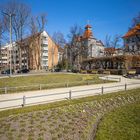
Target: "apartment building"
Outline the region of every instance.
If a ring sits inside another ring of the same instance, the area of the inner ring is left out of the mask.
[[[6,47],[1,47],[0,52],[0,70],[7,68],[8,68],[9,64],[9,59],[10,61],[9,56],[9,49],[10,49],[8,45],[4,46]]]
[[[11,57],[12,69],[16,70],[14,71],[19,71],[24,69],[35,70],[42,70],[42,69],[46,70],[53,69],[58,63],[58,46],[51,38],[46,31],[42,31],[44,32],[37,33],[22,40],[12,44],[13,45],[6,45],[1,48],[1,56],[0,60],[1,64],[0,63],[1,69],[5,69],[9,67],[10,63],[10,50],[11,52]]]
[[[10,65],[10,62],[12,67],[17,67],[18,65],[19,58],[18,57],[18,49],[16,47],[16,43],[14,42],[11,44],[6,44],[6,45],[1,47],[0,52],[0,70],[9,69]]]

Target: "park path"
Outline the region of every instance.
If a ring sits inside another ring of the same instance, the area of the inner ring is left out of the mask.
[[[106,83],[93,85],[89,85],[72,87],[63,88],[51,89],[35,91],[29,91],[18,93],[8,94],[4,94],[0,95],[0,110],[5,110],[5,109],[21,107],[23,103],[25,106],[41,104],[45,103],[54,102],[60,100],[65,100],[71,98],[77,98],[89,96],[94,95],[104,94],[113,92],[118,91],[125,90],[125,88],[129,89],[140,88],[140,80],[136,79],[131,79],[125,78],[121,76],[111,75],[108,76],[102,77],[102,79],[108,79],[112,80],[112,78],[118,78],[122,79],[118,82],[110,83]]]

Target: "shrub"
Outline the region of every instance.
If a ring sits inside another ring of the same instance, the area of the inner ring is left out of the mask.
[[[111,70],[105,70],[104,69],[103,74],[111,74],[110,71]]]
[[[92,70],[91,73],[94,74],[98,74],[98,71],[96,70]]]
[[[87,74],[87,70],[80,70],[80,73],[85,74]]]

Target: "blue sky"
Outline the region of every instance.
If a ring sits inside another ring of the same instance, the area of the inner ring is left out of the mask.
[[[93,28],[93,32],[95,37],[104,41],[107,34],[112,36],[116,34],[118,34],[122,35],[127,32],[128,28],[131,24],[131,22],[132,18],[136,16],[140,10],[140,0],[21,0],[29,4],[32,8],[33,14],[36,14],[46,12],[48,16],[47,30],[51,35],[56,31],[61,31],[66,37],[69,32],[70,28],[72,25],[77,24],[83,27],[86,25],[88,20],[89,20]],[[0,0],[1,3],[3,1],[1,0]]]

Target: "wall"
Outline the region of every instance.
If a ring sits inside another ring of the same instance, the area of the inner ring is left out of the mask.
[[[58,64],[58,47],[52,40],[48,35],[48,65],[49,69],[51,69]]]

